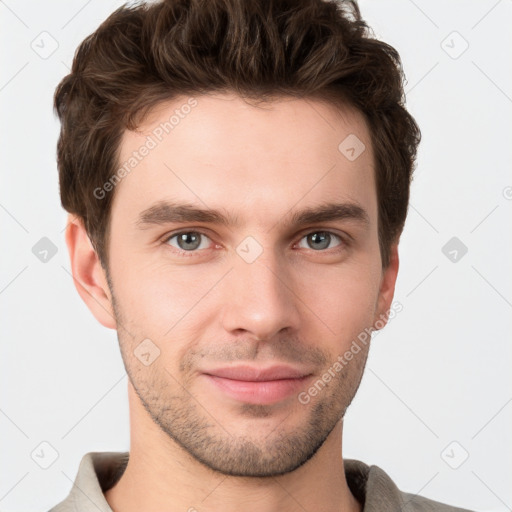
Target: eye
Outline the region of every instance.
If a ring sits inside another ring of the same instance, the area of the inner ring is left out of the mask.
[[[207,236],[202,233],[195,231],[187,231],[183,232],[177,233],[168,237],[164,242],[181,251],[193,252],[199,249],[205,249],[209,248],[208,243],[205,242],[205,240],[211,241]]]
[[[299,246],[304,248],[301,244],[304,239],[309,247],[305,247],[310,248],[314,250],[322,250],[326,249],[340,246],[344,240],[340,236],[330,232],[324,231],[316,231],[308,234],[301,239]],[[339,243],[335,246],[329,247],[333,240],[338,240]]]

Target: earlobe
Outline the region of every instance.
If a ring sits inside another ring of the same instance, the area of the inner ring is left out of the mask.
[[[106,327],[116,329],[116,323],[112,304],[112,300],[105,272],[97,254],[92,245],[87,234],[82,220],[73,215],[69,214],[65,237],[70,257],[73,280],[79,294],[97,320]]]
[[[383,270],[376,310],[376,315],[374,319],[373,327],[376,331],[382,329],[387,323],[389,311],[393,300],[399,265],[398,243],[396,243],[391,246],[390,253],[390,258],[389,265]]]

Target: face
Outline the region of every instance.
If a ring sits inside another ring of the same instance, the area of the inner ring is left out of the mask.
[[[170,438],[207,467],[228,475],[267,476],[291,472],[313,456],[341,420],[358,387],[368,352],[368,343],[340,368],[335,364],[357,338],[390,308],[397,266],[382,270],[378,239],[377,201],[370,135],[361,115],[348,108],[341,114],[333,106],[314,100],[284,98],[264,106],[253,107],[234,95],[218,94],[185,98],[157,106],[137,132],[126,132],[121,145],[120,163],[137,161],[116,186],[109,233],[109,281],[122,355],[129,379],[149,416]]]

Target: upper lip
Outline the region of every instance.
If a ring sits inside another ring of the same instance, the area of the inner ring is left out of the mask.
[[[260,367],[241,365],[239,366],[218,368],[202,372],[205,374],[234,380],[247,381],[266,381],[286,379],[295,379],[304,377],[310,374],[309,372],[289,366],[283,365],[277,365],[269,367]]]

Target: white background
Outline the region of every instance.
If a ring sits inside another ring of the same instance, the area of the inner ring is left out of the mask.
[[[512,508],[512,388],[511,375],[512,279],[512,175],[511,171],[512,57],[512,1],[364,0],[360,4],[363,15],[378,36],[398,49],[404,62],[408,106],[424,134],[413,184],[409,215],[401,243],[401,264],[395,297],[404,309],[374,340],[362,385],[345,419],[344,456],[382,467],[403,490],[478,511],[504,511]],[[0,225],[2,244],[0,275],[1,335],[0,470],[0,511],[45,511],[68,495],[82,456],[89,451],[126,451],[129,446],[127,381],[115,333],[98,325],[73,288],[64,239],[65,214],[60,205],[55,157],[58,124],[52,112],[52,91],[70,67],[74,49],[121,1],[21,1],[0,1],[1,73],[0,77],[1,153]],[[40,468],[30,455],[46,441],[58,452],[58,459],[47,469]],[[31,251],[42,237],[48,237],[59,250],[44,264]],[[454,263],[441,250],[455,236],[469,249]],[[55,39],[59,48],[45,59],[32,49],[42,38],[47,52]]]

